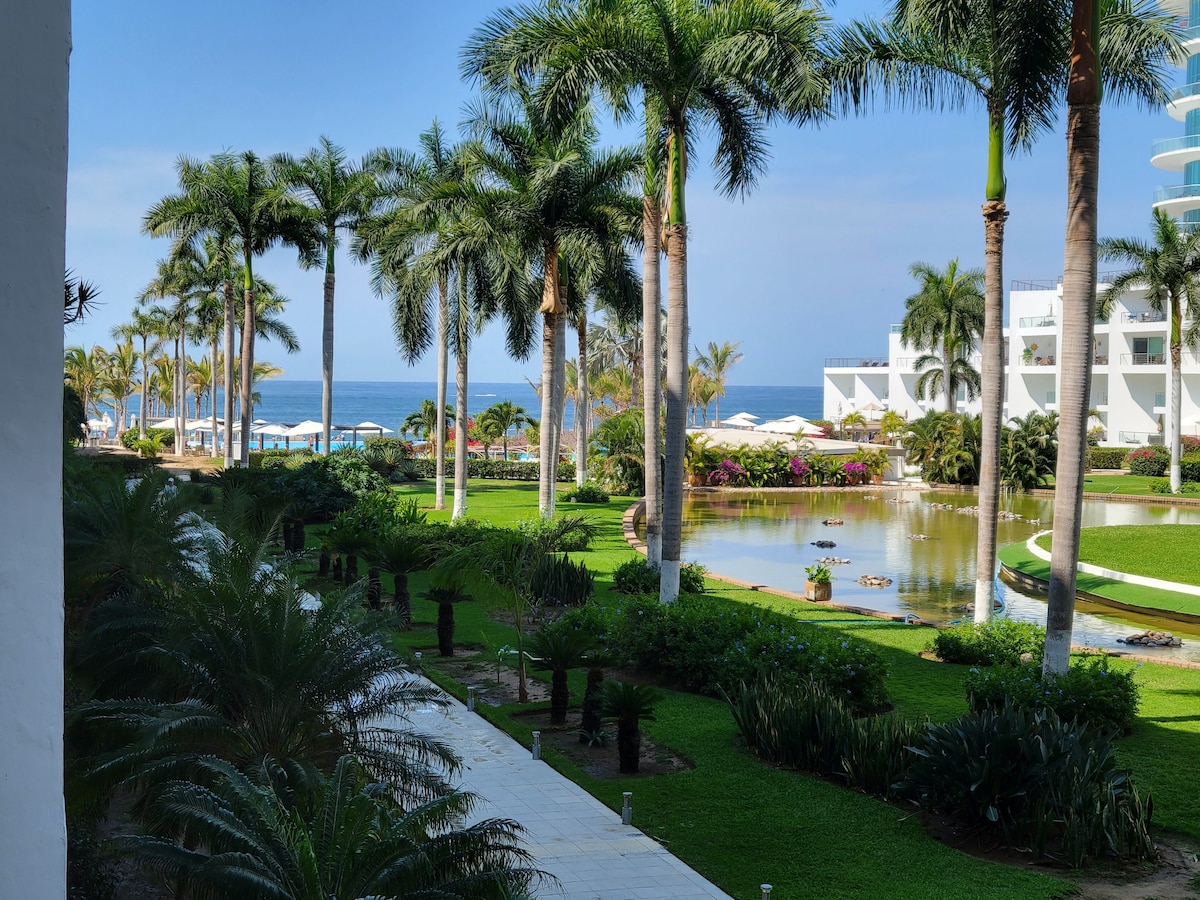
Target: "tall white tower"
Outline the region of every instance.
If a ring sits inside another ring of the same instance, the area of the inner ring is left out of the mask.
[[[1151,162],[1156,167],[1183,174],[1183,184],[1160,187],[1156,192],[1154,206],[1179,219],[1189,228],[1200,228],[1200,0],[1158,0],[1164,9],[1186,21],[1184,48],[1187,54],[1185,83],[1173,92],[1166,109],[1171,117],[1184,123],[1184,136],[1158,140],[1153,145]]]

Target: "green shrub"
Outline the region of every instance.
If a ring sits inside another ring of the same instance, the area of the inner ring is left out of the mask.
[[[1023,654],[1030,653],[1033,661],[1040,663],[1044,652],[1045,629],[1033,623],[1021,622],[1004,617],[994,617],[982,624],[966,623],[939,630],[932,643],[932,649],[943,662],[976,665],[1019,665]]]
[[[700,595],[681,594],[676,604],[660,604],[657,595],[628,598],[621,604],[609,650],[629,664],[658,674],[689,689],[712,693],[756,680],[760,675],[769,673],[794,686],[812,678],[856,708],[872,708],[885,701],[885,667],[880,657],[863,642],[799,622],[783,614]]]
[[[1157,478],[1149,481],[1149,487],[1152,492],[1158,494],[1165,494],[1170,493],[1170,483],[1168,478]]]
[[[1153,859],[1154,846],[1149,834],[1150,803],[1143,804],[1126,770],[1117,769],[1115,751],[1108,735],[1094,728],[1065,720],[1049,709],[1031,710],[1007,701],[1002,706],[969,713],[951,723],[929,723],[926,734],[911,748],[914,756],[901,790],[927,809],[951,815],[969,827],[998,834],[1010,846],[1031,847],[1035,859],[1061,856],[1075,868],[1094,858]]]
[[[618,591],[628,594],[639,594],[658,593],[660,589],[659,569],[644,558],[638,557],[620,565],[613,573],[614,585]],[[680,569],[680,589],[681,593],[696,594],[703,593],[705,588],[704,580],[706,569],[698,563],[683,563]]]
[[[275,448],[249,451],[248,468],[292,468],[315,455],[312,449],[307,447],[301,447],[292,449]]]
[[[593,519],[581,514],[568,513],[551,520],[539,518],[517,524],[516,531],[536,542],[543,551],[548,553],[567,552],[579,552],[587,550],[597,531],[597,527]]]
[[[594,594],[594,576],[583,562],[573,563],[565,554],[560,557],[549,553],[540,560],[533,570],[530,580],[530,592],[544,605],[571,607],[583,605]]]
[[[1087,448],[1086,463],[1088,469],[1120,469],[1124,467],[1130,448],[1122,447],[1104,447],[1095,446]]]
[[[824,685],[809,680],[798,687],[771,676],[742,685],[734,698],[726,697],[736,723],[749,749],[768,761],[843,780],[850,787],[887,798],[893,797],[896,785],[904,779],[909,759],[907,748],[921,736],[922,726],[897,716],[856,718],[848,707]]]
[[[566,493],[563,497],[564,501],[571,502],[596,504],[609,502],[611,496],[597,485],[589,482]]]
[[[1132,731],[1138,709],[1139,695],[1132,671],[1110,670],[1108,656],[1095,656],[1073,662],[1065,675],[1043,677],[1040,665],[996,666],[970,671],[966,679],[966,690],[972,710],[995,709],[1010,701],[1024,708],[1035,710],[1050,709],[1065,720],[1076,720],[1096,728],[1127,734]]]
[[[1193,453],[1182,456],[1180,462],[1180,471],[1182,482],[1200,482],[1200,454]]]
[[[539,464],[533,461],[468,459],[467,478],[526,481],[538,481],[540,472]],[[436,470],[436,460],[428,458],[411,460],[411,470],[416,478],[434,478]],[[560,482],[570,482],[575,480],[575,464],[569,461],[559,463],[557,479]],[[453,471],[448,460],[447,472]]]
[[[148,428],[146,434],[147,439],[158,439],[162,442],[161,446],[174,441],[174,428]],[[140,431],[137,427],[123,432],[121,436],[121,443],[126,449],[137,450],[137,444],[140,439]]]
[[[1134,475],[1153,477],[1161,477],[1166,471],[1169,464],[1169,451],[1160,445],[1150,447],[1140,448],[1129,453],[1128,458],[1130,473]]]

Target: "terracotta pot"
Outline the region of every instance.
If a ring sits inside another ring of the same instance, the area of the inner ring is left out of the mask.
[[[882,473],[878,474],[873,474],[871,477],[871,483],[875,485],[882,485],[883,483],[884,477]]]
[[[792,486],[805,486],[806,482],[805,476],[796,474],[792,474],[790,477],[790,482]]]
[[[809,581],[805,581],[805,598],[811,601],[822,602],[829,602],[832,598],[832,583],[816,583]]]

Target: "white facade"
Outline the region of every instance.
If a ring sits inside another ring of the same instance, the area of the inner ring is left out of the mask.
[[[0,553],[0,723],[0,896],[33,900],[61,900],[66,894],[66,839],[63,792],[63,561],[61,455],[63,325],[60,316],[64,268],[67,148],[68,61],[70,50],[70,5],[68,0],[8,1],[0,13],[0,167],[6,176],[0,180],[0,323],[9,338],[0,357],[0,382],[6,389],[0,428],[0,513],[4,517]]]
[[[1108,320],[1095,325],[1091,404],[1097,415],[1091,422],[1104,428],[1103,445],[1122,446],[1162,443],[1166,409],[1168,325],[1163,315],[1151,311],[1142,291],[1132,291],[1115,302]],[[1005,330],[1006,356],[1005,418],[1022,417],[1031,412],[1057,411],[1058,377],[1057,351],[1062,308],[1062,283],[1016,282],[1009,296],[1009,326]],[[916,398],[914,363],[921,354],[901,344],[899,324],[890,326],[887,357],[828,358],[825,362],[823,412],[826,419],[835,420],[870,406],[893,409],[912,419],[945,406],[941,396],[923,402]],[[1200,353],[1184,349],[1182,356],[1182,435],[1200,435]],[[960,395],[957,411],[979,414],[980,401],[966,402]],[[977,353],[971,362],[978,371],[980,363]],[[878,420],[878,411],[866,418]]]

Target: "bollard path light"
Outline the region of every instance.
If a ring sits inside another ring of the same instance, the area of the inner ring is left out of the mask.
[[[533,741],[532,748],[532,759],[537,760],[541,760],[541,754],[540,731],[533,731],[532,734]]]
[[[771,900],[772,884],[760,884],[760,888],[762,892],[761,900]]]
[[[468,693],[466,707],[467,711],[474,712],[475,708],[476,694],[477,687],[473,685],[467,687]]]
[[[621,817],[622,824],[627,825],[632,825],[632,797],[633,795],[631,791],[625,791],[623,794],[623,805]]]

